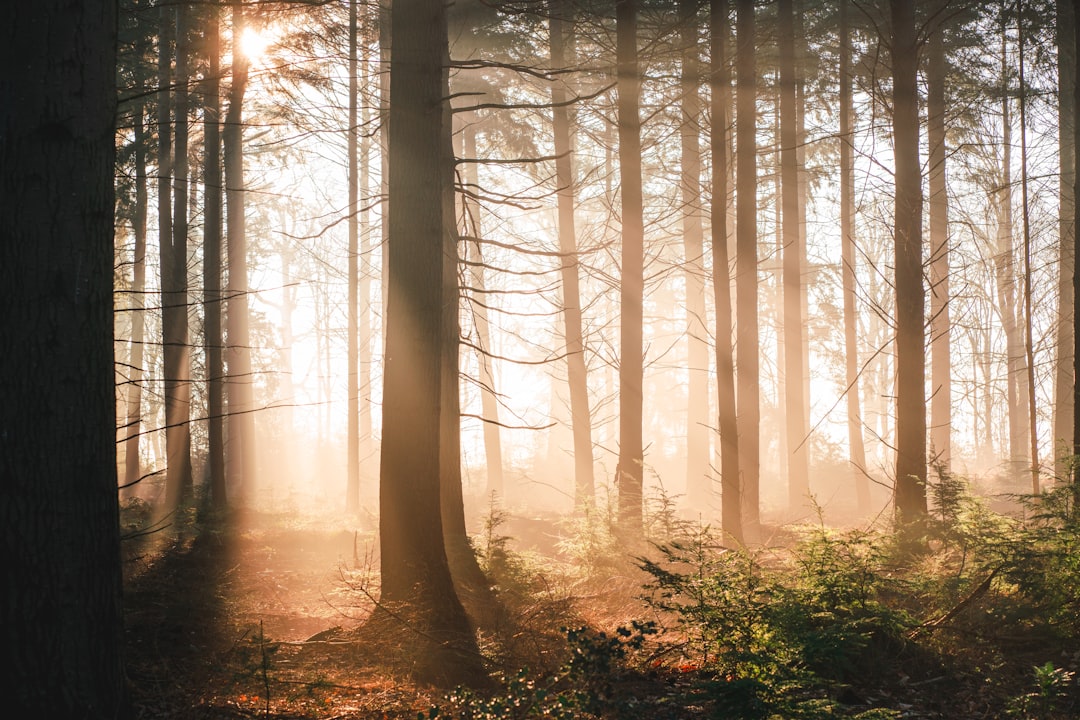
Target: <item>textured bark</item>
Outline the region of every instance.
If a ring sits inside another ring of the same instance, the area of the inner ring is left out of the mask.
[[[640,80],[637,59],[637,10],[635,0],[618,0],[616,6],[618,79],[619,178],[621,189],[622,243],[620,301],[619,426],[620,430],[619,459],[616,473],[620,522],[624,530],[631,536],[641,533],[643,521],[643,354],[643,283],[644,241],[639,104]]]
[[[223,129],[223,154],[227,211],[227,250],[228,276],[226,310],[227,316],[227,343],[226,347],[229,450],[226,469],[232,494],[251,498],[255,479],[255,447],[253,389],[249,326],[248,280],[243,143],[243,103],[248,81],[248,60],[240,53],[233,53],[232,74],[228,108]],[[234,38],[241,36],[244,28],[243,5],[232,5],[232,30]]]
[[[190,498],[192,493],[190,430],[190,411],[191,399],[187,261],[188,247],[188,126],[189,95],[188,90],[189,27],[190,9],[182,4],[175,8],[176,42],[174,109],[173,214],[171,243],[161,246],[162,290],[162,331],[164,350],[165,399],[166,411],[166,440],[168,460],[165,508],[171,511]]]
[[[382,460],[380,478],[381,601],[408,614],[411,627],[425,634],[415,636],[415,671],[422,679],[451,684],[474,680],[481,673],[475,641],[453,585],[444,546],[440,496],[441,377],[443,370],[444,327],[443,316],[446,236],[445,195],[452,178],[443,128],[444,69],[448,52],[445,8],[441,0],[395,0],[392,10],[393,44],[391,63],[389,118],[389,303],[386,321]]]
[[[783,227],[783,264],[785,413],[785,428],[787,440],[789,507],[793,512],[804,509],[810,505],[807,441],[808,428],[806,407],[804,403],[803,311],[802,306],[802,266],[799,170],[798,156],[797,109],[794,16],[792,0],[779,0],[778,9],[780,76],[780,139]]]
[[[224,444],[224,338],[222,330],[222,297],[223,195],[221,157],[220,98],[221,48],[219,7],[215,1],[206,14],[205,40],[208,69],[204,83],[204,182],[205,186],[203,256],[204,338],[207,365],[208,447],[210,502],[216,508],[223,508],[227,501]]]
[[[729,195],[728,110],[731,101],[730,72],[726,54],[726,39],[729,28],[727,0],[710,0],[711,103],[712,127],[710,145],[712,156],[711,250],[712,254],[718,400],[718,417],[722,506],[722,531],[734,544],[742,544],[741,486],[739,475],[739,452],[732,339],[732,318],[730,268],[728,253],[730,199]]]
[[[134,111],[133,143],[135,148],[135,205],[132,221],[134,243],[132,263],[133,271],[131,290],[131,330],[126,407],[126,421],[120,434],[124,439],[125,465],[122,496],[133,497],[137,490],[136,486],[141,477],[141,459],[140,454],[142,417],[141,412],[144,371],[145,303],[144,299],[145,285],[148,205],[147,148],[149,137],[145,128],[143,103],[138,102]],[[140,89],[144,89],[140,75]]]
[[[760,418],[757,238],[756,96],[755,39],[754,0],[737,0],[736,34],[737,38],[736,65],[736,217],[737,379],[737,402],[739,426],[739,456],[741,476],[744,530],[751,540],[755,536],[759,522]]]
[[[0,30],[0,112],[0,346],[0,507],[2,568],[0,578],[0,660],[4,669],[0,683],[6,716],[26,718],[130,718],[121,659],[121,576],[117,498],[115,369],[113,362],[113,259],[116,5],[98,0],[75,3],[43,0],[6,5]]]
[[[1059,155],[1060,168],[1059,191],[1059,258],[1058,309],[1056,337],[1054,431],[1055,477],[1064,480],[1069,472],[1064,461],[1069,453],[1073,433],[1072,418],[1074,410],[1073,405],[1073,308],[1074,302],[1072,279],[1075,270],[1073,185],[1075,181],[1075,151],[1074,143],[1076,107],[1075,98],[1076,72],[1076,23],[1075,10],[1072,2],[1059,2],[1057,6],[1058,90]]]
[[[346,511],[354,513],[359,510],[360,502],[359,359],[359,283],[358,260],[359,249],[358,104],[359,100],[358,71],[358,0],[350,0],[348,41],[349,63],[349,96],[347,140],[348,188],[349,203],[348,216],[348,236],[347,381],[347,468]]]
[[[840,0],[840,163],[842,270],[843,304],[845,345],[845,366],[849,460],[852,466],[852,480],[860,515],[870,511],[870,491],[866,468],[860,396],[858,344],[857,339],[856,284],[854,155],[854,114],[852,94],[851,44],[849,14],[849,0]]]
[[[895,222],[896,360],[897,367],[895,508],[897,523],[906,530],[916,533],[927,512],[926,485],[927,472],[926,451],[925,352],[925,292],[922,269],[922,199],[919,141],[917,74],[918,53],[913,3],[902,0],[892,0],[893,129],[895,162]]]
[[[592,441],[592,426],[585,357],[585,343],[583,334],[578,252],[575,222],[575,200],[571,130],[565,85],[557,81],[551,85],[558,211],[558,237],[561,256],[560,275],[562,290],[563,316],[575,466],[575,506],[579,508],[595,500],[595,484]],[[566,19],[567,0],[550,0],[549,42],[552,68],[561,68],[567,64]]]
[[[706,323],[704,245],[700,202],[701,190],[701,159],[700,144],[701,104],[700,95],[701,73],[698,45],[697,0],[680,0],[680,50],[682,65],[682,98],[680,136],[681,146],[681,191],[684,250],[686,329],[688,344],[688,375],[686,499],[690,508],[704,514],[702,520],[708,521],[707,509],[710,505],[712,480],[709,466],[708,391],[709,364]]]

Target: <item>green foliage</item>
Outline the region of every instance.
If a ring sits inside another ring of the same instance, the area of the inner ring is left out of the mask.
[[[1043,665],[1033,667],[1035,689],[1016,698],[1010,703],[1009,715],[1027,720],[1050,720],[1074,716],[1066,713],[1066,704],[1069,688],[1074,685],[1075,672],[1056,667],[1053,663],[1048,661]]]

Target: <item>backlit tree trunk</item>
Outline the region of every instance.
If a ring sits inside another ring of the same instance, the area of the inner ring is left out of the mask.
[[[743,542],[741,506],[741,485],[739,475],[739,451],[732,338],[732,315],[729,259],[728,255],[729,223],[729,194],[728,111],[731,99],[729,66],[726,55],[726,38],[729,27],[727,0],[710,0],[711,101],[712,128],[710,142],[712,161],[711,249],[712,253],[715,312],[716,363],[717,373],[722,516],[722,531],[735,545]]]
[[[349,0],[349,96],[347,146],[349,208],[348,223],[348,257],[347,362],[348,366],[347,409],[347,472],[346,511],[354,513],[359,510],[360,475],[359,390],[359,351],[358,324],[359,287],[358,268],[359,230],[358,125],[358,25],[357,0]]]
[[[1072,435],[1073,397],[1073,304],[1072,277],[1075,271],[1073,185],[1075,181],[1075,150],[1073,143],[1076,110],[1075,97],[1077,48],[1075,11],[1072,2],[1058,2],[1057,7],[1058,84],[1058,117],[1060,174],[1059,185],[1059,261],[1058,304],[1055,373],[1054,432],[1055,477],[1064,480],[1068,471],[1064,460],[1069,452]]]
[[[640,533],[643,520],[643,440],[642,436],[643,376],[643,283],[644,241],[639,104],[640,82],[637,59],[637,10],[635,0],[616,0],[618,86],[619,174],[621,189],[622,242],[621,269],[621,316],[619,374],[619,417],[620,435],[618,468],[616,474],[619,496],[619,515],[622,526],[631,536]]]
[[[895,254],[897,406],[895,501],[896,517],[900,526],[916,533],[927,511],[926,486],[927,471],[926,458],[925,345],[924,319],[925,305],[922,266],[922,200],[919,140],[917,73],[918,52],[913,3],[903,0],[891,0],[893,87],[893,128],[895,163]]]
[[[25,718],[130,718],[122,662],[121,574],[117,499],[115,371],[113,353],[114,185],[116,85],[116,3],[97,0],[76,3],[44,0],[6,5],[0,29],[0,169],[0,429],[0,553],[2,557],[0,607],[0,687],[6,716]]]
[[[142,395],[144,372],[145,308],[145,288],[148,198],[147,161],[147,146],[150,138],[145,129],[143,102],[138,102],[134,112],[133,143],[135,147],[135,205],[132,224],[134,238],[132,283],[131,290],[131,331],[129,359],[126,416],[126,421],[120,436],[126,438],[124,445],[125,466],[122,495],[126,497],[134,496],[141,476],[141,461],[140,454],[142,419]]]
[[[440,496],[441,377],[443,372],[445,251],[446,245],[446,191],[453,179],[443,129],[447,33],[446,10],[441,0],[395,0],[392,10],[392,47],[388,133],[389,147],[389,304],[387,309],[380,495],[381,601],[407,613],[415,671],[420,678],[453,685],[479,677],[480,669],[475,641],[452,582],[444,544]]]

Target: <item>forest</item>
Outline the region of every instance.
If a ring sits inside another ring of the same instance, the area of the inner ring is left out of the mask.
[[[1078,128],[1078,3],[1005,0],[39,0],[0,8],[0,558],[0,705],[10,717],[345,720],[945,718],[1080,718],[1080,425],[1076,247]]]

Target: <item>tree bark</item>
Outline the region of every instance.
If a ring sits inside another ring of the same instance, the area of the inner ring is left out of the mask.
[[[1064,482],[1068,473],[1066,459],[1069,453],[1072,435],[1073,397],[1073,304],[1072,277],[1075,271],[1073,186],[1075,181],[1075,150],[1073,143],[1076,109],[1075,99],[1077,46],[1075,10],[1071,2],[1056,3],[1057,11],[1059,160],[1060,164],[1059,195],[1059,263],[1057,336],[1056,341],[1057,354],[1055,366],[1054,440],[1055,476]]]
[[[793,0],[779,0],[778,9],[780,77],[780,142],[783,222],[783,271],[785,378],[785,427],[787,440],[789,508],[793,513],[810,507],[807,441],[808,430],[804,392],[803,321],[802,296],[802,254],[800,238],[799,166],[798,159],[797,107],[794,18]]]
[[[203,258],[204,308],[204,337],[207,367],[208,447],[210,502],[213,507],[223,509],[227,501],[224,441],[224,375],[222,317],[222,247],[223,197],[221,156],[220,39],[220,7],[215,1],[208,10],[205,32],[208,69],[204,83],[204,180],[205,184]]]
[[[897,369],[895,509],[897,521],[903,532],[914,538],[921,534],[920,526],[927,512],[926,487],[927,470],[926,457],[925,349],[926,340],[924,328],[925,300],[922,267],[922,197],[919,152],[919,134],[917,76],[918,52],[913,3],[903,0],[890,0],[892,20],[893,109],[893,127],[895,162],[895,225],[896,359]]]
[[[551,84],[558,212],[558,234],[560,254],[560,277],[562,289],[563,316],[575,466],[575,507],[580,508],[595,501],[595,483],[593,458],[592,425],[585,357],[585,342],[583,334],[578,252],[575,223],[575,199],[571,129],[565,85],[557,80]],[[566,31],[567,0],[550,0],[549,38],[552,69],[562,68],[567,64]]]
[[[736,65],[736,164],[736,249],[737,261],[736,282],[737,312],[737,403],[739,426],[739,456],[741,476],[744,530],[751,540],[756,536],[759,521],[760,419],[757,239],[756,97],[754,0],[737,0],[736,34],[737,38]]]
[[[840,0],[840,164],[842,273],[848,442],[853,484],[859,513],[864,515],[870,511],[870,489],[867,474],[861,412],[857,332],[856,285],[854,153],[854,114],[852,94],[852,74],[851,63],[852,45],[850,35],[849,0]]]
[[[944,28],[940,23],[930,34],[928,45],[927,85],[928,89],[927,112],[929,156],[928,163],[929,221],[930,258],[929,263],[931,358],[931,421],[930,436],[933,464],[947,471],[951,468],[952,391],[951,380],[950,256],[948,225],[948,197],[946,177],[945,75],[946,71]]]
[[[711,250],[712,254],[718,400],[718,421],[720,456],[722,529],[726,538],[738,546],[743,543],[741,504],[741,485],[739,475],[739,451],[732,338],[732,316],[730,270],[728,252],[730,199],[729,195],[728,110],[731,104],[730,71],[726,55],[726,39],[729,28],[727,0],[710,0],[711,106],[712,125],[710,143],[712,158]]]
[[[114,186],[116,85],[116,4],[99,0],[77,3],[44,1],[6,5],[0,29],[0,66],[7,69],[0,83],[0,317],[0,507],[2,568],[0,574],[0,660],[4,668],[0,684],[5,712],[12,717],[85,718],[130,718],[122,657],[121,573],[117,497],[115,372],[113,352]]]
[[[142,416],[141,412],[144,371],[145,311],[145,286],[148,201],[147,146],[150,138],[146,131],[144,118],[145,106],[140,100],[134,110],[133,143],[135,147],[135,205],[132,222],[134,241],[132,264],[133,272],[131,291],[131,332],[129,358],[129,383],[127,390],[126,420],[122,434],[125,438],[124,443],[125,470],[121,493],[123,497],[133,497],[137,491],[136,486],[141,477],[141,459],[140,455]],[[140,72],[139,91],[145,91]]]
[[[347,371],[347,472],[346,511],[353,514],[359,511],[360,476],[359,389],[359,315],[359,280],[358,265],[359,243],[358,114],[358,25],[357,0],[350,0],[348,44],[349,58],[349,96],[347,140],[349,209],[348,214],[348,246]]]
[[[642,431],[643,413],[643,283],[644,241],[639,104],[640,82],[637,59],[637,9],[635,0],[617,0],[616,6],[618,119],[622,228],[619,388],[620,442],[616,479],[618,484],[620,524],[629,536],[639,535],[643,525],[643,442]]]
[[[446,191],[453,179],[443,132],[445,75],[447,63],[447,26],[445,6],[440,0],[395,0],[392,10],[392,45],[389,114],[389,304],[387,309],[380,495],[381,602],[407,612],[411,627],[424,634],[415,636],[415,672],[421,679],[453,685],[480,677],[479,655],[468,622],[453,585],[445,551],[440,496],[441,384],[445,326],[443,317],[446,233]]]

